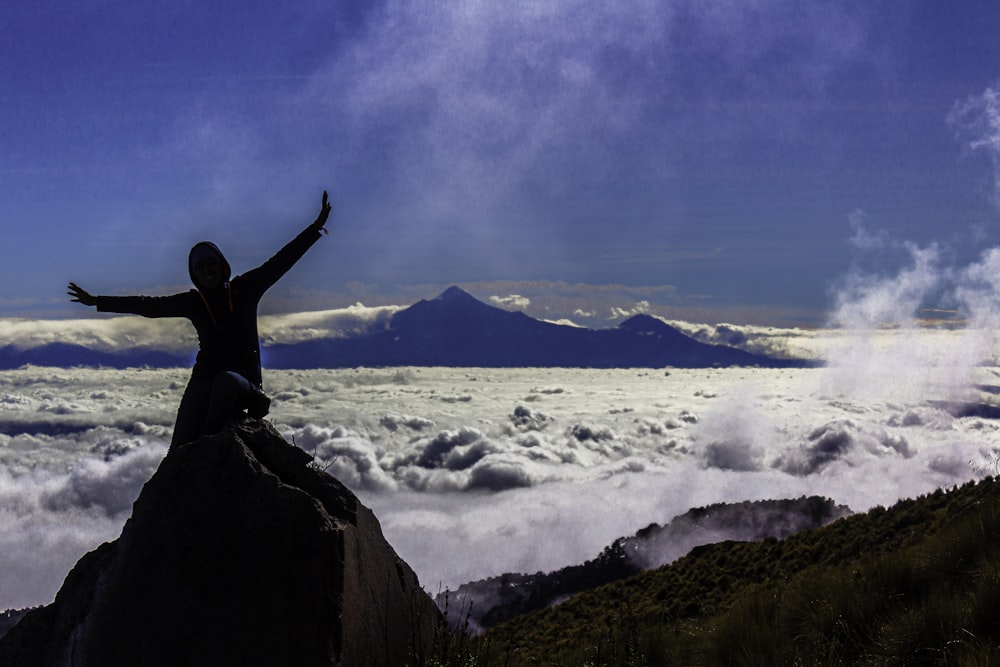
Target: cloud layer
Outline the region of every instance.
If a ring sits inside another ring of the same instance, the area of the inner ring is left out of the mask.
[[[549,570],[590,558],[617,537],[699,506],[716,502],[822,494],[860,510],[989,472],[1000,448],[1000,425],[980,416],[957,418],[946,408],[955,397],[950,368],[926,368],[920,394],[887,376],[882,393],[874,397],[850,384],[834,385],[835,369],[778,370],[740,369],[594,371],[549,369],[412,369],[269,372],[268,384],[274,398],[271,415],[280,431],[359,494],[376,512],[391,543],[417,571],[425,587],[450,586],[507,571]],[[0,607],[39,604],[51,598],[67,569],[82,553],[117,534],[141,486],[163,456],[186,370],[125,371],[28,369],[0,372],[0,526],[3,537]],[[986,388],[997,383],[990,369],[980,368],[971,381]],[[984,400],[970,385],[965,398]]]

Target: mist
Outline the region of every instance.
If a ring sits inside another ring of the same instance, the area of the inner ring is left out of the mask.
[[[273,399],[271,418],[280,432],[349,486],[375,511],[389,540],[430,592],[505,572],[543,572],[592,558],[615,539],[655,522],[662,524],[693,507],[720,502],[825,495],[857,512],[992,472],[1000,447],[1000,424],[980,417],[955,417],[947,408],[961,376],[968,380],[964,393],[999,382],[993,366],[925,367],[919,389],[894,382],[896,367],[883,364],[884,381],[874,396],[863,383],[845,382],[846,361],[835,367],[806,369],[461,369],[423,368],[268,371],[266,380]],[[69,568],[85,552],[117,536],[142,485],[164,455],[175,411],[188,371],[26,368],[0,373],[0,411],[6,431],[0,435],[0,528],[4,537],[0,607],[20,607],[49,602]],[[880,346],[892,351],[920,332],[880,329]],[[928,346],[957,344],[965,331],[926,331]],[[843,330],[825,336],[831,347],[845,344]]]

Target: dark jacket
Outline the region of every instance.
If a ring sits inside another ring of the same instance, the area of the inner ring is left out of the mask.
[[[221,287],[213,290],[192,289],[186,292],[160,297],[138,296],[115,297],[98,296],[96,305],[98,311],[136,314],[148,317],[185,317],[191,321],[198,335],[199,349],[191,379],[212,381],[219,372],[235,371],[259,387],[262,385],[259,338],[257,328],[257,306],[264,293],[301,258],[320,236],[320,232],[311,225],[259,267],[233,278]]]

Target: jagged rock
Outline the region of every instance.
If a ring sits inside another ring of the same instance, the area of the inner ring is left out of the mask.
[[[172,450],[143,489],[118,540],[103,545],[83,557],[71,571],[52,604],[28,613],[0,642],[0,665],[389,665],[421,664],[428,657],[443,620],[414,574],[385,541],[376,517],[337,479],[309,467],[311,456],[284,441],[271,426],[249,419],[218,434]]]
[[[26,608],[24,609],[10,609],[0,612],[0,639],[4,635],[22,619],[31,609]]]

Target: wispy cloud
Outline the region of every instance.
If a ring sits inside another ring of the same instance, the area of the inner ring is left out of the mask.
[[[968,389],[968,381],[980,364],[995,361],[998,354],[996,330],[1000,322],[1000,248],[988,248],[977,258],[965,264],[955,261],[948,249],[936,243],[925,245],[896,239],[884,232],[870,233],[862,216],[856,213],[851,216],[854,244],[863,255],[880,254],[887,249],[904,252],[908,260],[897,269],[886,269],[876,262],[871,269],[864,269],[861,261],[856,262],[834,287],[834,306],[829,315],[829,324],[850,333],[848,340],[835,342],[823,355],[834,369],[830,380],[839,389],[850,386],[852,392],[878,396],[904,388],[919,395],[927,382],[926,369],[932,367],[950,369],[952,390],[956,397]],[[948,313],[952,317],[946,324],[960,330],[954,335],[936,339],[921,334],[921,330],[932,318],[927,313]],[[889,328],[899,332],[888,338],[882,334]]]
[[[868,13],[863,2],[851,7],[805,7],[795,2],[642,2],[623,5],[576,0],[549,3],[405,2],[394,0],[371,9],[364,23],[296,88],[244,105],[220,92],[180,115],[168,148],[168,163],[186,163],[201,189],[206,182],[218,200],[196,212],[201,219],[216,217],[236,230],[239,218],[287,216],[291,196],[330,182],[345,200],[344,223],[389,281],[415,262],[430,269],[448,265],[459,281],[467,273],[510,275],[522,266],[515,256],[575,259],[567,234],[592,209],[648,198],[650,190],[669,192],[670,180],[687,167],[687,156],[763,135],[808,136],[809,99],[826,99],[825,82],[843,67],[871,58]],[[777,53],[783,54],[780,75],[772,65]],[[796,104],[773,104],[796,97]]]
[[[956,136],[970,152],[985,154],[992,164],[993,176],[991,198],[996,205],[1000,206],[1000,84],[989,87],[981,94],[971,96],[954,104],[947,119]]]
[[[483,3],[389,2],[370,19],[365,35],[318,73],[302,100],[341,121],[353,153],[384,160],[388,179],[405,188],[414,206],[438,217],[458,215],[467,218],[513,204],[508,195],[540,179],[558,193],[562,179],[591,181],[627,167],[619,155],[627,154],[630,174],[638,163],[659,174],[671,168],[667,157],[693,107],[725,108],[725,103],[792,93],[822,95],[825,78],[845,64],[865,56],[868,36],[863,7],[806,7],[794,2],[645,2],[620,5],[569,0],[539,6],[529,3],[498,5]],[[741,82],[735,87],[711,75],[691,81],[683,65],[708,53],[725,65],[721,73]],[[779,76],[766,65],[777,48],[793,52]],[[579,183],[566,181],[563,187],[574,190]]]

